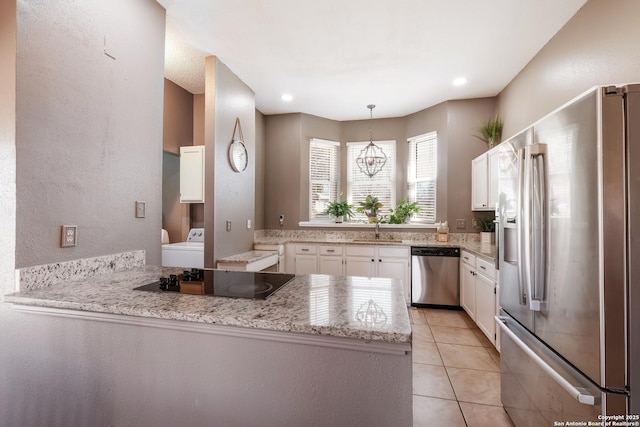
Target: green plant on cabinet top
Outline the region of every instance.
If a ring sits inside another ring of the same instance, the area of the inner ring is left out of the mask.
[[[485,123],[479,126],[476,130],[482,135],[481,139],[488,143],[490,149],[501,142],[501,136],[503,128],[503,122],[499,115],[494,116],[496,117],[490,119]]]

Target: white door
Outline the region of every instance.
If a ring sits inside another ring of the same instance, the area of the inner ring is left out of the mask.
[[[410,295],[409,262],[407,258],[380,258],[378,264],[378,277],[393,278],[402,280],[406,303],[410,304]]]
[[[486,153],[472,160],[472,210],[484,210],[488,209],[488,181],[487,174],[488,170],[487,161],[487,155]]]
[[[204,203],[204,146],[186,146],[180,148],[180,203]]]
[[[295,255],[295,274],[313,274],[317,273],[317,259],[316,255]]]
[[[343,261],[342,256],[332,256],[320,255],[319,260],[318,273],[323,274],[339,276],[343,276]]]
[[[474,268],[465,263],[462,263],[460,273],[461,303],[461,305],[473,320],[475,320],[475,307],[476,303],[475,298],[476,294],[475,285],[475,275]]]
[[[368,257],[351,257],[346,257],[345,272],[345,276],[350,276],[375,277],[375,262],[374,258]]]
[[[475,299],[476,315],[475,322],[491,342],[495,344],[495,323],[494,319],[495,313],[495,284],[492,279],[486,277],[477,273],[475,282],[476,290]]]

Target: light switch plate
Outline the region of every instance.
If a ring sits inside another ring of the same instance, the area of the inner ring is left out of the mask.
[[[146,216],[146,202],[142,201],[136,201],[135,204],[135,217],[138,218],[145,218]]]
[[[61,225],[61,247],[72,247],[76,246],[77,240],[77,225]]]

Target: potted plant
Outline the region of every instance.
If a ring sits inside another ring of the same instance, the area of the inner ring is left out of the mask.
[[[335,223],[343,223],[343,217],[349,217],[354,215],[353,210],[353,205],[349,204],[346,200],[344,201],[338,201],[330,202],[326,210],[326,213],[336,218]],[[342,196],[342,193],[339,194]]]
[[[503,122],[497,113],[495,117],[490,119],[485,123],[480,126],[476,129],[482,136],[481,139],[488,143],[490,149],[491,148],[500,143],[503,126]]]
[[[476,219],[477,228],[480,229],[481,235],[481,243],[495,243],[495,227],[494,218],[490,217],[486,217],[484,218],[480,218]]]
[[[365,213],[368,218],[369,223],[373,223],[377,221],[378,211],[383,205],[378,198],[368,194],[364,201],[358,203],[361,205],[355,210],[361,213]]]
[[[400,200],[397,205],[395,209],[390,209],[390,215],[387,220],[386,216],[384,221],[393,224],[401,224],[405,222],[411,215],[420,211],[420,209],[416,202],[409,203],[404,200]]]

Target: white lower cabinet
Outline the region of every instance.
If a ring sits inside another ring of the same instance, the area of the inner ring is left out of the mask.
[[[318,268],[318,264],[317,249],[316,245],[300,244],[292,245],[294,259],[292,263],[288,264],[292,266],[293,273],[298,274],[313,274],[317,272]],[[285,265],[289,262],[285,261]]]
[[[406,247],[376,246],[346,246],[345,251],[345,275],[350,276],[379,277],[402,279],[406,303],[410,304],[410,249]]]
[[[318,266],[318,273],[323,274],[341,276],[344,274],[344,269],[343,250],[342,246],[329,246],[321,245],[317,248],[319,249]]]
[[[463,308],[476,323],[481,331],[485,334],[492,344],[498,347],[496,327],[494,319],[496,311],[496,271],[494,265],[465,251],[461,251],[460,277],[461,295],[461,304]]]
[[[475,272],[475,267],[466,263],[462,262],[460,266],[460,284],[461,306],[475,322],[476,316],[475,310],[476,304],[476,295]]]
[[[402,246],[346,245],[327,245],[289,244],[287,250],[289,259],[285,261],[288,272],[298,274],[311,274],[315,273],[342,276],[378,277],[402,279],[406,303],[410,304],[410,248]]]

